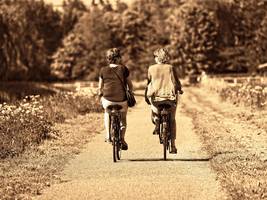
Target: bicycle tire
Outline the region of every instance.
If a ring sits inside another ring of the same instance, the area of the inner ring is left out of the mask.
[[[113,162],[117,162],[117,143],[115,138],[114,137],[112,142],[113,150]]]
[[[168,144],[167,129],[167,123],[165,122],[163,122],[163,159],[166,160],[167,160],[167,148]]]
[[[163,145],[163,156],[164,160],[167,160],[167,142],[166,138],[164,138]]]
[[[116,152],[117,160],[120,160],[121,158],[121,146],[119,142],[117,142],[116,146],[117,144]]]

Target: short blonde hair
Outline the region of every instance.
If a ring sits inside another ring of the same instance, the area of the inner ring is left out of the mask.
[[[162,63],[166,63],[170,60],[170,56],[168,50],[164,48],[160,48],[154,51],[154,57],[158,59],[158,61]]]

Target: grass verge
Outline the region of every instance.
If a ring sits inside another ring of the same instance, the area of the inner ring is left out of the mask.
[[[43,140],[48,139],[57,135],[57,131],[52,126],[57,122],[62,122],[66,119],[75,117],[81,114],[83,115],[87,113],[96,112],[101,112],[101,107],[95,96],[82,95],[78,93],[67,93],[60,93],[50,96],[45,97],[35,96],[29,96],[18,102],[11,105],[5,104],[0,104],[0,135],[1,139],[0,144],[0,159],[17,156],[29,148],[35,145],[39,145]]]
[[[0,200],[28,199],[32,199],[33,196],[40,195],[43,189],[61,181],[60,174],[66,164],[73,156],[81,151],[84,144],[88,143],[93,136],[101,131],[103,127],[98,125],[102,123],[102,115],[98,113],[90,113],[85,115],[80,115],[75,118],[70,119],[66,119],[64,123],[57,123],[54,128],[58,130],[58,139],[54,139],[46,140],[41,144],[39,146],[32,149],[28,148],[25,152],[18,157],[4,159],[0,161]]]
[[[201,89],[194,89],[195,93],[198,94],[199,99],[196,99],[195,105],[188,103],[183,104],[184,110],[193,120],[196,133],[200,136],[205,149],[211,155],[211,166],[216,172],[221,184],[227,191],[230,199],[237,200],[244,200],[267,199],[267,150],[266,146],[267,136],[265,126],[257,126],[257,123],[253,123],[255,118],[248,117],[246,108],[233,109],[231,104],[217,102],[211,93],[207,96]],[[259,114],[255,110],[253,115],[263,118],[264,116],[257,115]]]
[[[63,92],[46,97],[34,96],[29,96],[21,101],[10,104],[0,104],[0,178],[0,199],[10,200],[17,199],[31,199],[31,196],[40,194],[41,190],[60,180],[57,175],[63,168],[68,159],[73,155],[80,152],[81,148],[93,135],[98,133],[103,128],[98,124],[103,124],[99,113],[102,109],[96,97],[87,93],[78,93]]]

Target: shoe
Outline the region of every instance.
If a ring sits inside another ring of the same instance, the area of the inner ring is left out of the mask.
[[[112,143],[112,141],[109,137],[108,139],[106,138],[105,138],[105,142],[110,143]]]
[[[172,145],[170,153],[173,154],[177,154],[177,149],[174,145],[173,147]]]
[[[121,146],[122,150],[128,150],[128,144],[124,141],[122,141],[122,148]]]

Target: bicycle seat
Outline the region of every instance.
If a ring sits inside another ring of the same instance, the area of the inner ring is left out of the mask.
[[[108,110],[113,111],[113,110],[115,111],[119,111],[123,108],[122,107],[121,105],[109,105],[107,108]]]

